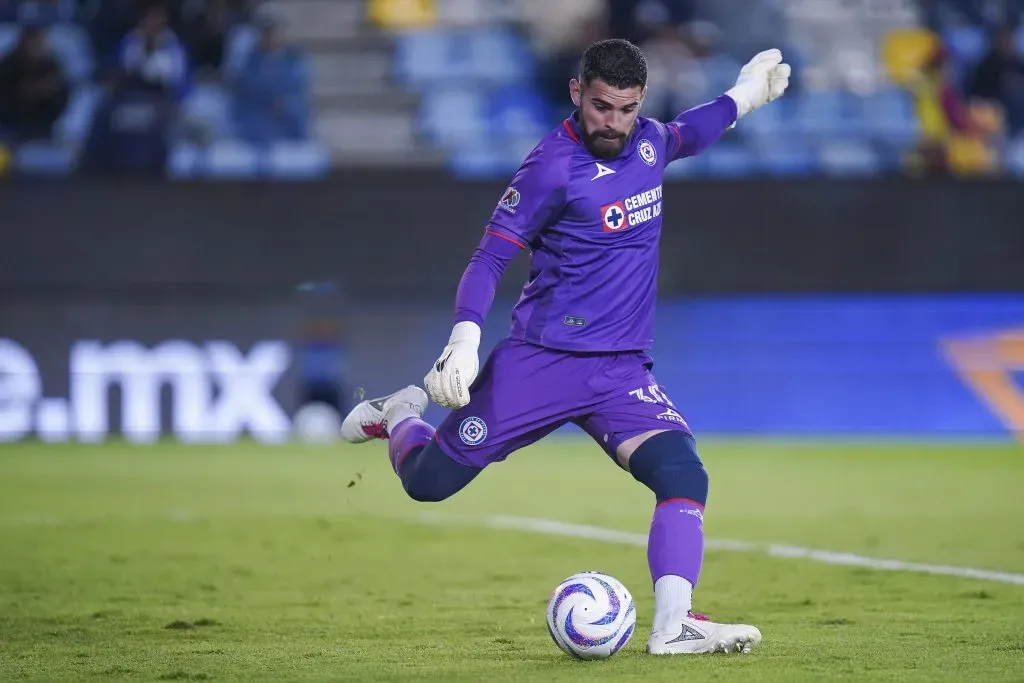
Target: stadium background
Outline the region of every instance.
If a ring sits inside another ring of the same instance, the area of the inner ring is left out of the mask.
[[[724,91],[753,52],[778,45],[796,69],[787,97],[749,118],[701,157],[674,164],[664,190],[666,207],[655,352],[658,379],[700,433],[1024,439],[1024,201],[1024,32],[1021,2],[861,0],[502,1],[498,0],[54,1],[0,1],[2,140],[0,303],[0,440],[154,439],[162,432],[186,441],[280,440],[324,426],[323,415],[301,410],[314,402],[343,411],[362,388],[370,395],[420,380],[447,337],[457,280],[506,181],[526,151],[567,113],[566,83],[582,45],[605,35],[629,36],[645,47],[652,70],[646,114],[665,117]],[[485,333],[484,352],[503,334],[527,265],[521,258],[504,279]],[[162,32],[155,53],[139,52],[138,18]],[[41,36],[43,54],[22,62],[18,48],[32,54]],[[282,49],[260,41],[278,34]]]

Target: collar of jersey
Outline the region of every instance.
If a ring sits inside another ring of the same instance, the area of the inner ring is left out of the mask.
[[[568,117],[563,122],[563,127],[580,146],[583,146],[582,139],[582,132],[579,123],[579,110],[577,109]],[[628,155],[633,146],[634,140],[640,129],[639,117],[627,143],[620,154],[616,159],[621,159]]]

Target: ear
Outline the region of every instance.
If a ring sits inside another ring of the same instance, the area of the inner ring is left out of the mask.
[[[638,111],[642,109],[648,90],[646,84],[643,88],[639,98]]]
[[[576,107],[581,107],[582,88],[580,82],[576,79],[571,79],[569,86],[571,100]]]

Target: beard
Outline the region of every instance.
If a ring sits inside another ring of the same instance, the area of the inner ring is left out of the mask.
[[[584,144],[587,150],[595,157],[608,160],[613,159],[621,154],[625,146],[628,134],[621,133],[614,131],[602,131],[595,133],[590,133],[584,132]]]

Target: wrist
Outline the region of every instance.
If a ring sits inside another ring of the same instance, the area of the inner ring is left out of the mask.
[[[449,339],[449,343],[470,343],[475,346],[479,346],[481,335],[481,329],[479,325],[471,321],[462,321],[455,324],[453,328]]]
[[[732,100],[736,108],[736,118],[737,120],[752,110],[752,107],[747,98],[743,96],[739,87],[733,87],[724,93],[725,96]]]

